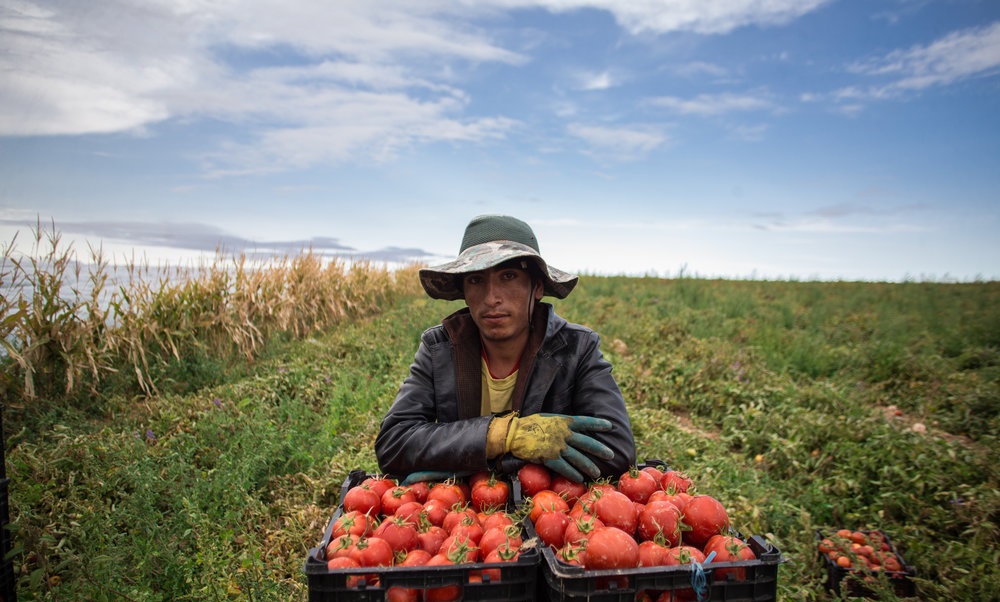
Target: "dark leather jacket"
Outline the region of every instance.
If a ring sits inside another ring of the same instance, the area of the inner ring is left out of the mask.
[[[481,416],[481,344],[479,334],[468,309],[464,308],[423,333],[415,358],[393,404],[383,420],[374,446],[381,471],[399,478],[418,471],[436,470],[463,473],[485,470],[512,471],[522,464],[508,455],[491,464],[487,461],[485,449],[487,430],[493,415]],[[601,417],[613,423],[612,431],[585,433],[601,441],[615,452],[615,459],[608,461],[592,458],[605,476],[618,477],[636,462],[636,451],[628,415],[622,395],[611,373],[612,368],[599,351],[599,336],[590,329],[568,322],[554,312],[550,304],[539,302],[536,306],[531,334],[519,367],[519,374],[513,395],[513,408],[524,415],[542,412]]]

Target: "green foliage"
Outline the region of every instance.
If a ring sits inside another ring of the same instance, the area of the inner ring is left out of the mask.
[[[628,403],[640,459],[655,458],[689,474],[699,488],[726,503],[737,529],[773,540],[788,560],[779,570],[779,599],[830,600],[815,550],[815,528],[884,528],[916,571],[921,600],[992,599],[1000,588],[998,519],[1000,503],[996,458],[1000,391],[1000,284],[750,282],[585,277],[573,295],[556,303],[561,315],[596,329]],[[344,320],[319,333],[275,335],[247,365],[198,352],[162,369],[159,396],[149,398],[101,388],[87,407],[52,398],[4,409],[19,600],[282,600],[307,598],[303,564],[309,548],[317,544],[351,468],[377,469],[372,446],[378,425],[406,373],[421,332],[461,305],[406,294],[382,302],[381,314]]]

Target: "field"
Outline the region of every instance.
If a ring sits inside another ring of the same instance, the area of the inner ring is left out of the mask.
[[[570,299],[557,302],[557,312],[598,331],[629,406],[640,459],[657,458],[693,477],[697,486],[723,500],[740,531],[767,536],[787,558],[778,573],[781,600],[829,600],[815,548],[815,529],[874,528],[885,529],[917,573],[918,597],[923,600],[990,600],[1000,592],[1000,494],[997,438],[1000,424],[1000,283],[728,281],[584,276]],[[346,310],[325,321],[275,323],[248,348],[238,329],[201,327],[205,345],[176,329],[177,352],[149,333],[165,307],[190,307],[223,290],[242,291],[231,281],[220,289],[187,287],[185,302],[169,306],[161,294],[158,315],[147,305],[128,319],[101,314],[101,323],[126,323],[132,342],[113,349],[114,337],[93,325],[84,340],[101,340],[100,370],[66,352],[35,355],[33,391],[26,391],[25,365],[6,355],[3,420],[18,600],[306,600],[303,562],[331,516],[344,478],[353,467],[377,470],[372,447],[377,427],[409,365],[421,331],[461,305],[429,300],[418,291],[412,269],[393,279],[373,267],[329,273],[330,282],[355,282]],[[32,309],[5,299],[5,308],[8,341],[43,330]],[[281,289],[287,291],[292,264],[319,275],[320,267],[303,260],[287,264]],[[21,270],[28,280],[55,272],[50,261],[40,270]],[[63,332],[75,321],[53,310]],[[241,309],[264,304],[274,299],[264,294]],[[220,274],[195,276],[203,285]],[[143,361],[145,374],[127,374]]]

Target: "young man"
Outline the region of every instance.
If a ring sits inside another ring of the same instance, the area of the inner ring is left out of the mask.
[[[467,226],[457,261],[419,271],[422,286],[432,299],[464,299],[467,306],[423,333],[413,364],[382,424],[374,446],[381,471],[412,481],[440,478],[442,474],[470,474],[484,469],[513,473],[526,462],[538,462],[576,481],[623,474],[636,460],[635,445],[623,397],[599,348],[599,335],[556,314],[551,305],[540,301],[545,294],[564,299],[577,283],[577,277],[547,265],[540,255],[537,241],[529,224],[509,216],[487,215],[474,218]]]

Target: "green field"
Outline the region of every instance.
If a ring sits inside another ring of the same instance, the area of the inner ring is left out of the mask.
[[[724,501],[738,530],[767,537],[787,559],[778,571],[780,600],[829,600],[815,548],[815,528],[884,528],[916,571],[919,600],[996,600],[1000,594],[1000,466],[1000,283],[885,283],[728,281],[584,276],[571,298],[556,304],[562,316],[598,330],[630,410],[640,459],[657,458],[693,477],[698,489]],[[411,289],[386,300],[381,312],[347,319],[320,332],[273,336],[253,362],[185,355],[165,368],[156,396],[114,386],[94,391],[85,401],[57,395],[7,400],[3,412],[18,600],[306,600],[303,563],[309,548],[317,544],[336,504],[342,482],[351,468],[377,469],[372,446],[378,426],[409,366],[420,332],[460,305],[425,299]]]

